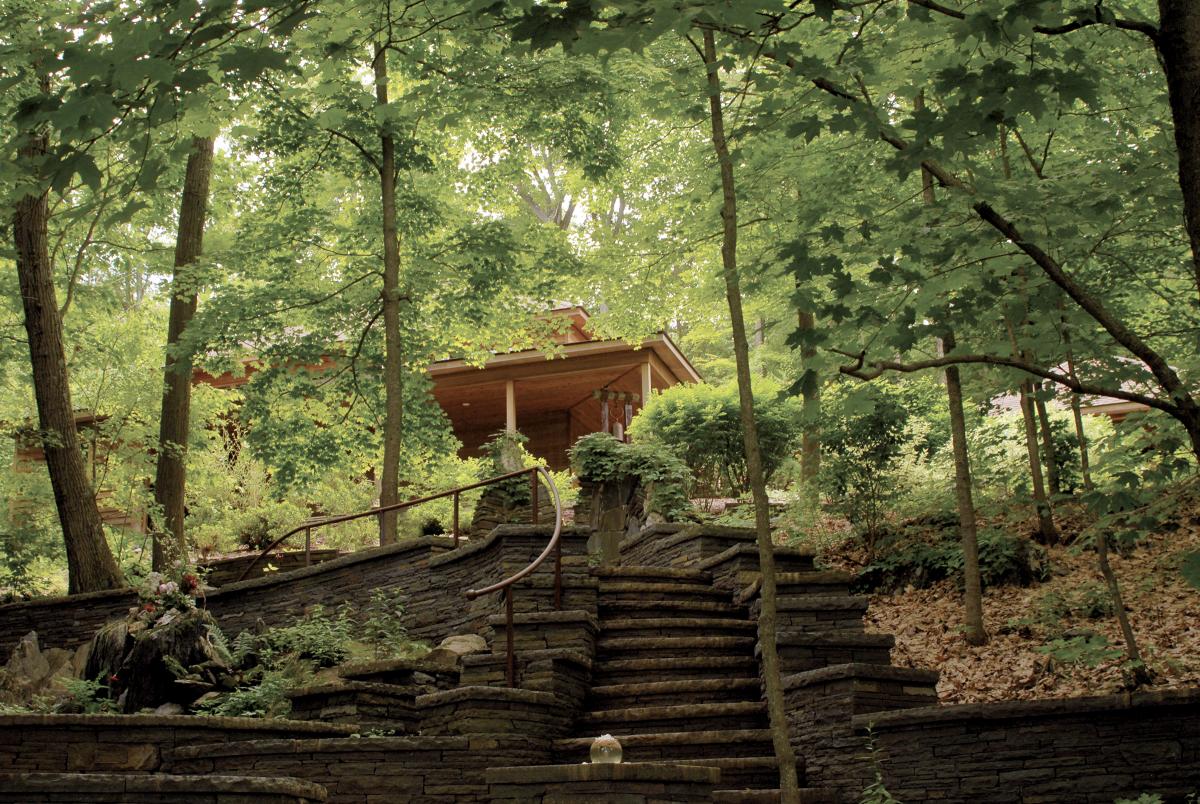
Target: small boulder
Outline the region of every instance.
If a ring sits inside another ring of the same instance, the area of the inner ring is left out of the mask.
[[[484,638],[475,634],[461,634],[448,636],[424,658],[428,661],[444,665],[454,665],[458,664],[462,656],[487,651],[487,644]]]

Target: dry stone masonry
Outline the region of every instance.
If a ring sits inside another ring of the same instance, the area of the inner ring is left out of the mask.
[[[280,624],[315,602],[334,607],[386,588],[403,596],[412,634],[441,647],[425,659],[380,661],[339,668],[339,677],[293,692],[289,721],[175,716],[0,716],[0,801],[166,801],[195,778],[187,801],[383,803],[516,802],[778,802],[778,770],[767,728],[758,657],[759,572],[753,533],[740,529],[668,524],[643,528],[626,536],[604,562],[588,562],[589,528],[564,531],[562,606],[555,608],[551,561],[514,587],[514,688],[508,688],[507,623],[500,594],[467,601],[462,591],[514,574],[540,552],[551,532],[548,526],[502,525],[451,552],[443,537],[428,537],[224,586],[208,596],[208,605],[231,635],[258,622]],[[779,635],[789,727],[805,802],[855,802],[878,775],[902,802],[1106,802],[1154,791],[1173,804],[1200,787],[1200,693],[1191,690],[1055,702],[938,706],[935,672],[890,665],[891,636],[864,632],[865,598],[849,594],[849,577],[817,569],[804,551],[778,547]],[[41,628],[42,645],[70,649],[130,605],[125,592],[0,607],[0,644],[10,650],[27,631]],[[586,765],[593,739],[607,732],[621,741],[622,764]]]

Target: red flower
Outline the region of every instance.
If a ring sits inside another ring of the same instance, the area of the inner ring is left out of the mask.
[[[182,584],[185,590],[188,591],[194,590],[198,585],[198,577],[190,573],[184,575],[182,579]]]
[[[154,612],[156,609],[156,605],[152,602],[147,602],[143,605],[143,609],[148,612]]]
[[[110,674],[108,677],[108,683],[115,683],[119,681],[118,675],[114,674]]]

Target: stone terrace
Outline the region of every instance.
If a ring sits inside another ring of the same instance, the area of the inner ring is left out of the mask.
[[[767,728],[758,657],[759,574],[753,533],[738,529],[672,525],[649,528],[622,541],[617,563],[588,568],[585,528],[564,532],[562,607],[555,610],[549,562],[514,588],[515,689],[506,686],[505,621],[499,595],[466,602],[462,590],[500,579],[525,566],[549,538],[549,527],[504,526],[452,553],[438,539],[423,539],[226,586],[208,598],[210,606],[231,633],[259,618],[282,623],[305,605],[363,599],[373,588],[398,588],[405,596],[414,634],[434,642],[457,632],[483,635],[491,651],[464,656],[457,667],[396,660],[342,668],[340,681],[293,692],[293,720],[66,716],[0,716],[0,768],[5,786],[32,801],[77,800],[80,789],[94,792],[87,800],[159,801],[183,779],[207,778],[211,792],[196,787],[198,801],[459,802],[506,801],[777,801],[778,770]],[[865,731],[872,726],[885,782],[905,801],[1108,801],[1152,790],[1179,802],[1200,783],[1200,696],[1193,691],[1118,699],[962,707],[936,706],[936,673],[890,666],[891,637],[863,632],[865,599],[849,594],[849,577],[819,570],[805,552],[778,546],[779,648],[784,669],[789,728],[806,802],[856,801],[878,770],[865,760]],[[67,645],[82,642],[105,613],[129,605],[111,595],[0,607],[0,637],[41,625]],[[624,763],[616,768],[583,764],[594,737],[615,734],[623,745]]]

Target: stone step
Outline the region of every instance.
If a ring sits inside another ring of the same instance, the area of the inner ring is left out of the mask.
[[[601,663],[610,660],[645,658],[691,657],[699,655],[716,656],[748,656],[752,654],[756,640],[754,636],[743,636],[613,637],[601,636],[597,641],[597,657]]]
[[[694,656],[610,659],[596,662],[593,666],[593,683],[597,685],[611,685],[644,682],[665,682],[735,677],[755,677],[758,672],[757,662],[751,655],[721,656],[703,654]]]
[[[777,597],[811,595],[828,597],[835,596],[849,596],[849,590],[854,577],[848,573],[836,571],[810,571],[806,572],[781,572],[776,575]],[[760,572],[744,573],[739,579],[739,590],[734,597],[734,603],[749,603],[759,598],[761,579]]]
[[[739,619],[712,617],[665,617],[647,618],[611,619],[604,620],[601,627],[600,638],[645,637],[655,636],[672,637],[692,636],[699,634],[711,636],[731,636],[752,635],[756,634],[756,624],[746,619]]]
[[[339,668],[338,675],[347,680],[398,685],[405,686],[414,685],[436,689],[448,689],[458,685],[460,673],[458,667],[423,660],[403,659],[389,659],[376,661],[344,665]]]
[[[398,734],[416,733],[420,717],[414,700],[429,690],[421,686],[388,684],[347,680],[337,683],[298,688],[287,691],[286,696],[291,702],[290,719],[346,724],[394,730]]]
[[[731,789],[713,790],[712,799],[713,804],[776,804],[781,801],[780,791],[776,788],[760,788],[758,789]],[[835,791],[822,788],[799,788],[798,804],[838,804],[842,800]],[[726,784],[726,778],[722,775],[721,785]]]
[[[660,706],[641,706],[619,709],[594,710],[583,714],[576,721],[575,730],[598,734],[642,734],[685,731],[738,730],[765,726],[766,712],[765,704],[760,701],[691,704]]]
[[[715,757],[696,759],[685,759],[677,760],[678,764],[716,767],[721,770],[720,785],[731,790],[737,788],[744,789],[765,788],[778,783],[778,763],[774,755],[745,757]]]
[[[592,709],[611,709],[650,705],[654,706],[742,701],[757,701],[761,699],[760,682],[757,677],[719,677],[721,678],[639,682],[593,686],[588,699]]]
[[[765,728],[729,729],[683,731],[636,734],[625,732],[613,732],[622,744],[623,762],[648,762],[713,759],[726,759],[736,757],[773,757],[773,749],[769,730]],[[580,736],[554,741],[553,746],[558,761],[566,763],[587,761],[592,742],[599,732],[588,736]]]
[[[697,569],[630,565],[630,566],[598,567],[591,569],[591,575],[604,580],[631,581],[672,582],[706,586],[712,584],[712,577],[710,573]]]
[[[781,596],[777,600],[778,623],[781,630],[793,630],[797,628],[828,631],[832,630],[863,631],[863,617],[868,607],[868,598],[864,596],[836,595],[827,596],[802,594]],[[752,610],[757,613],[761,601],[757,601]]]
[[[710,572],[724,584],[738,573],[758,572],[760,568],[757,545],[753,541],[735,544],[720,552],[702,560],[697,565],[697,569]],[[775,546],[774,555],[777,573],[812,571],[814,567],[814,555],[811,551],[794,548]]]
[[[784,673],[789,674],[835,665],[854,663],[881,665],[890,665],[890,651],[895,641],[893,635],[852,631],[831,631],[823,632],[802,630],[804,631],[781,631],[777,637],[778,652]]]
[[[655,618],[667,616],[711,616],[747,619],[749,615],[748,608],[727,602],[706,600],[640,600],[624,601],[602,600],[598,603],[602,620],[608,617],[631,619],[646,617]]]
[[[601,579],[599,585],[599,593],[601,604],[618,601],[703,600],[729,602],[729,592],[706,585],[675,581],[652,581],[638,580],[634,581]]]

